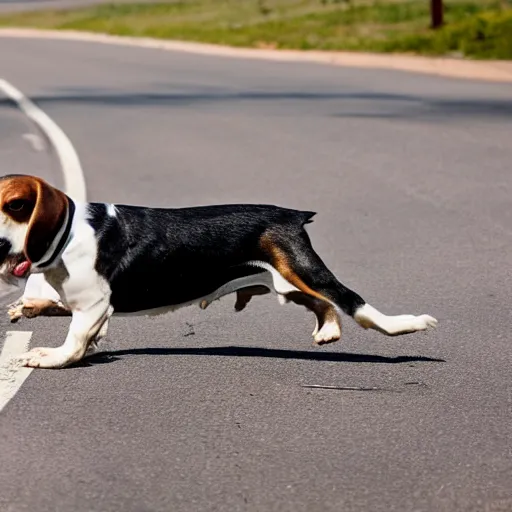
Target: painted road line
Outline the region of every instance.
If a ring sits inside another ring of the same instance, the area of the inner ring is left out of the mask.
[[[26,116],[37,125],[57,153],[63,174],[66,194],[78,202],[86,202],[86,189],[84,173],[77,153],[71,141],[60,127],[44,112],[18,89],[4,79],[0,79],[0,90],[11,99]],[[29,277],[25,290],[30,289],[32,294],[31,298],[47,299],[55,301],[56,292],[46,281],[43,274],[34,274]],[[35,149],[44,150],[44,145],[38,136],[30,136]],[[27,134],[23,137],[27,138]]]
[[[0,79],[0,89],[31,121],[35,123],[51,144],[57,154],[64,177],[65,191],[70,197],[80,202],[86,202],[86,189],[84,175],[78,155],[70,140],[59,126],[44,112],[20,91],[4,79]],[[0,412],[14,396],[33,369],[21,366],[21,362],[16,361],[16,357],[27,351],[32,334],[32,332],[8,331],[4,345],[0,355]],[[28,279],[34,286],[39,286],[41,297],[48,296],[53,297],[54,292],[45,281],[42,274],[34,274]],[[36,138],[31,142],[36,145]]]
[[[78,155],[70,140],[59,126],[43,111],[21,92],[15,87],[4,79],[0,79],[0,90],[15,103],[18,107],[29,119],[33,121],[46,136],[51,143],[57,153],[64,176],[64,181],[66,193],[72,198],[80,202],[86,202],[86,191],[84,175]]]
[[[29,376],[33,369],[21,366],[22,362],[16,361],[16,357],[27,351],[32,334],[32,332],[16,331],[7,331],[4,345],[0,355],[0,412],[16,393],[24,382]]]

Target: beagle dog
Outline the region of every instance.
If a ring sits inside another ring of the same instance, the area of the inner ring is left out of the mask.
[[[27,285],[23,297],[10,310],[11,319],[44,315],[71,315],[70,327],[64,343],[56,348],[35,348],[21,356],[24,366],[47,368],[61,368],[81,360],[107,332],[109,320],[113,313],[146,315],[157,314],[195,303],[204,308],[227,294],[237,293],[235,310],[242,311],[253,296],[274,291],[281,303],[292,302],[304,306],[316,316],[313,338],[317,344],[334,342],[341,338],[341,312],[349,315],[365,329],[371,328],[388,335],[411,333],[436,326],[437,320],[427,315],[409,315],[387,316],[366,303],[359,295],[339,282],[313,249],[305,227],[312,219],[315,213],[264,205],[224,205],[170,209],[96,203],[80,204],[38,177],[23,175],[9,175],[0,178],[0,275],[5,282]]]

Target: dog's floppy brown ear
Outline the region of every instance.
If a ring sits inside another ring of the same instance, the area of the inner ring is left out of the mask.
[[[65,220],[68,207],[68,200],[65,194],[51,186],[44,181],[38,178],[33,178],[30,186],[34,188],[35,204],[30,219],[27,233],[25,241],[25,256],[31,262],[38,262],[45,255]]]

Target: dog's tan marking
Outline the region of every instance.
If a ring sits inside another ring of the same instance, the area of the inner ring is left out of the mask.
[[[291,284],[304,293],[313,297],[331,304],[331,301],[321,294],[308,286],[297,274],[293,269],[289,262],[285,252],[274,243],[269,235],[263,235],[260,239],[260,244],[265,253],[270,256],[272,266]]]
[[[37,192],[34,184],[34,180],[30,178],[21,177],[19,178],[6,178],[0,181],[0,209],[14,221],[21,224],[26,223],[28,224],[37,199]],[[17,206],[15,201],[23,201],[27,204]]]
[[[29,299],[23,302],[22,313],[26,318],[34,318],[38,316],[71,316],[71,310],[52,301],[47,299]]]
[[[0,208],[2,212],[18,224],[28,224],[25,240],[24,254],[29,262],[38,262],[45,254],[63,222],[68,208],[68,200],[66,195],[39,178],[31,176],[10,176],[0,180]]]

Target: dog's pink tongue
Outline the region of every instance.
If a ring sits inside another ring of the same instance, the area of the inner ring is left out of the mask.
[[[13,274],[17,277],[23,277],[28,271],[30,267],[30,262],[26,261],[24,261],[16,266],[13,271]]]

